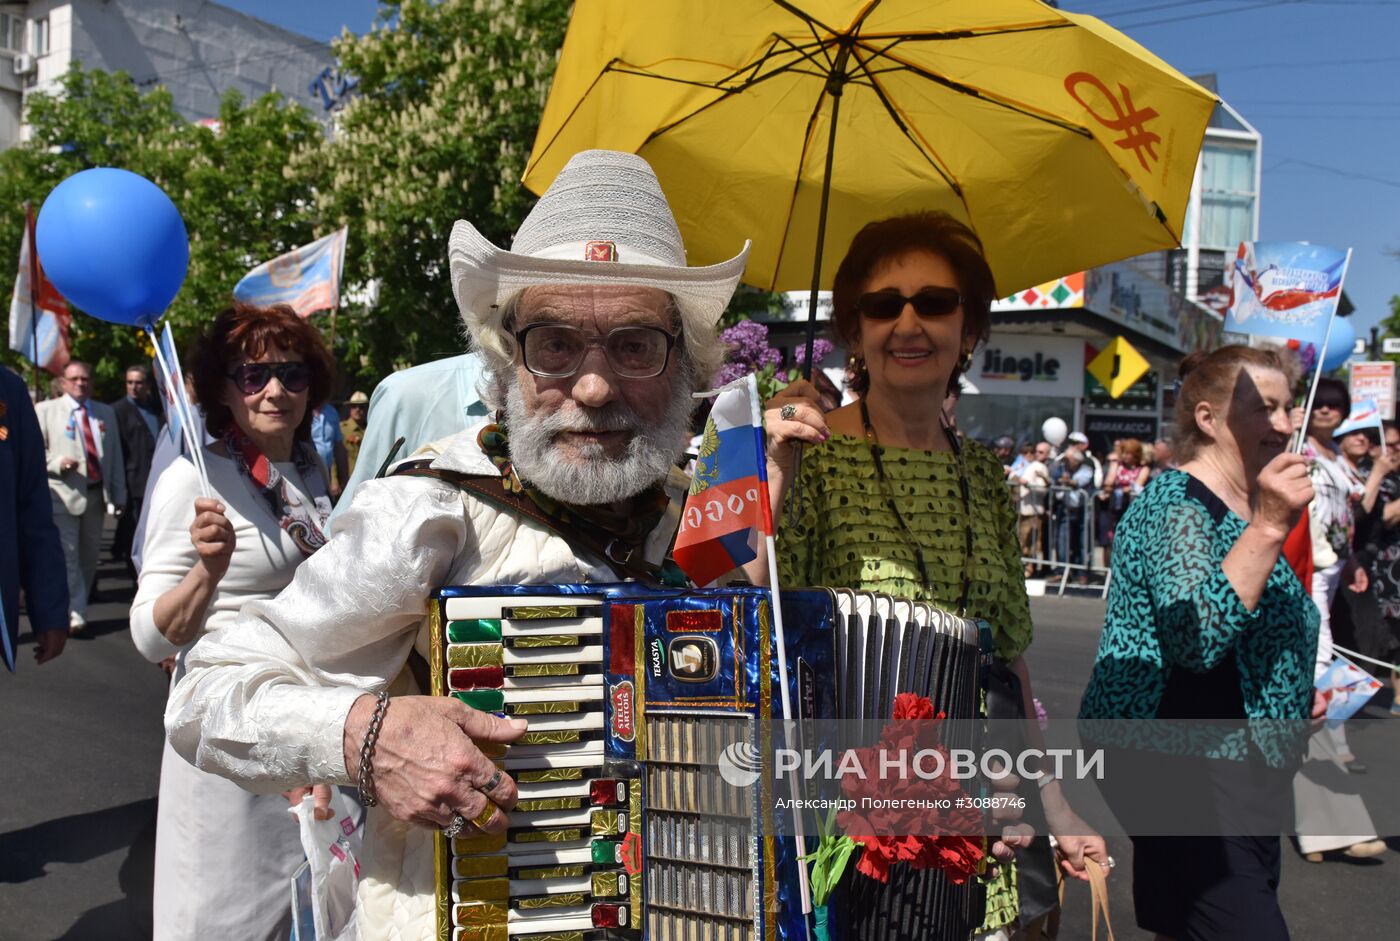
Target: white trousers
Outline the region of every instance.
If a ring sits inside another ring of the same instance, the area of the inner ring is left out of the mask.
[[[55,501],[54,518],[59,534],[65,560],[72,621],[76,623],[85,623],[89,596],[95,577],[105,516],[105,506],[100,488],[94,488],[83,514],[73,515],[64,510],[61,504]]]

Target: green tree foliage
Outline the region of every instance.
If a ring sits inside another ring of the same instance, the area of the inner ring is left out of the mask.
[[[496,243],[506,245],[535,198],[519,184],[568,22],[568,0],[406,0],[383,3],[377,25],[367,36],[344,35],[334,43],[342,72],[359,83],[349,103],[339,114],[331,137],[311,113],[274,93],[249,104],[232,95],[223,102],[220,133],[182,120],[163,88],[142,95],[125,75],[73,69],[58,96],[35,96],[28,107],[33,140],[0,156],[0,245],[18,246],[24,200],[38,207],[52,187],[72,173],[94,166],[118,166],[145,175],[163,187],[181,210],[191,237],[191,272],[169,315],[183,347],[229,299],[232,286],[251,266],[347,224],[350,234],[335,351],[350,384],[369,386],[393,369],[460,351],[464,345],[447,275],[446,244],[453,221],[467,218]],[[94,361],[101,394],[117,394],[123,366],[151,355],[141,333],[78,316],[74,323],[74,355]],[[0,264],[0,290],[8,297],[13,273]]]
[[[374,379],[392,369],[461,352],[465,346],[448,276],[446,245],[454,221],[466,218],[496,244],[506,245],[535,199],[520,183],[566,29],[570,5],[566,0],[408,0],[381,3],[380,22],[365,36],[342,35],[334,44],[342,71],[358,80],[356,96],[338,116],[336,136],[320,152],[305,152],[296,166],[321,165],[331,184],[317,194],[319,211],[351,225],[346,264],[347,278],[374,282],[378,298],[373,310],[344,309],[340,328],[348,339],[343,359]]]
[[[1391,314],[1379,323],[1381,338],[1400,337],[1400,295],[1394,295],[1389,299]],[[1381,354],[1381,359],[1393,362],[1400,366],[1400,354]]]
[[[20,243],[26,200],[37,209],[54,186],[78,170],[111,165],[142,174],[162,187],[180,210],[190,235],[191,258],[188,276],[168,315],[183,349],[229,300],[233,285],[252,265],[325,232],[317,213],[315,193],[323,181],[307,173],[288,172],[293,153],[323,147],[324,129],[309,112],[274,93],[247,104],[235,91],[221,101],[219,132],[187,122],[174,110],[169,93],[161,87],[142,95],[126,74],[86,71],[76,64],[64,79],[59,95],[30,97],[26,116],[33,130],[31,141],[0,154],[0,245],[13,252]],[[99,397],[112,398],[121,393],[121,371],[131,363],[148,361],[152,353],[142,332],[79,315],[73,319],[73,356],[94,363]],[[8,299],[13,289],[14,265],[0,265],[0,297]]]

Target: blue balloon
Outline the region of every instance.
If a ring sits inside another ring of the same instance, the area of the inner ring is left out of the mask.
[[[36,244],[46,275],[70,302],[88,314],[110,322],[148,328],[158,321],[181,288],[189,263],[189,243],[183,220],[168,196],[155,184],[136,173],[114,168],[95,168],[74,174],[55,187],[43,204],[36,222]]]
[[[1342,366],[1352,356],[1355,342],[1355,331],[1350,319],[1338,316],[1334,318],[1322,363],[1324,372],[1330,372]]]

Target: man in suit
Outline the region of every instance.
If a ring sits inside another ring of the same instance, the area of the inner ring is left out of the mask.
[[[126,396],[110,404],[116,415],[124,459],[126,491],[128,496],[125,511],[118,520],[113,549],[114,559],[124,562],[133,579],[136,575],[131,559],[132,540],[141,509],[161,421],[153,396],[148,367],[134,364],[125,373]]]
[[[50,493],[46,484],[43,442],[33,407],[22,380],[8,369],[0,368],[0,648],[6,667],[13,672],[18,638],[19,598],[23,589],[30,626],[34,633],[37,662],[43,663],[62,653],[69,624],[68,591],[65,581],[55,575],[63,566],[63,554],[53,517]]]
[[[48,484],[54,501],[53,514],[64,551],[71,608],[70,634],[80,634],[85,627],[89,593],[94,580],[107,504],[120,513],[127,500],[124,460],[116,416],[110,407],[89,397],[92,385],[91,367],[74,359],[65,366],[62,379],[63,395],[35,406],[47,457]]]

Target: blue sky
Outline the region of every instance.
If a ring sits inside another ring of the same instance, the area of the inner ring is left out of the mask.
[[[1400,94],[1395,76],[1400,67],[1400,0],[1061,0],[1062,7],[1103,19],[1187,74],[1217,73],[1220,94],[1263,134],[1260,238],[1270,240],[1304,240],[1356,249],[1345,288],[1357,309],[1355,324],[1359,336],[1389,312],[1388,298],[1400,292],[1400,259],[1388,253],[1400,250]],[[379,4],[372,0],[222,0],[227,5],[310,37],[328,39],[345,27],[361,33],[372,25]]]

